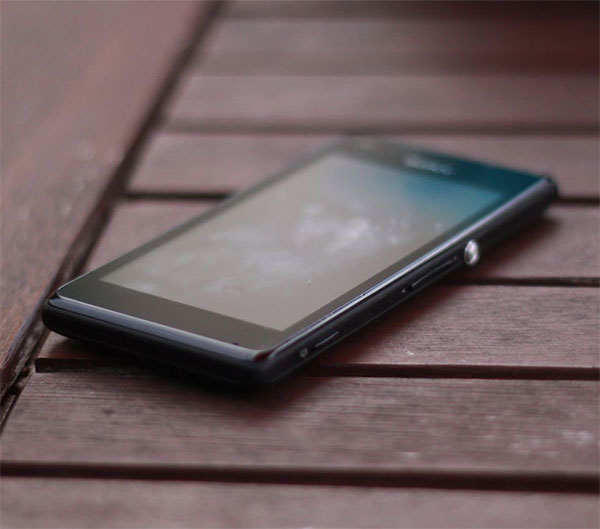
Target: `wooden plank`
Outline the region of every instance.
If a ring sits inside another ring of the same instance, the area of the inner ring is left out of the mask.
[[[541,221],[525,229],[517,236],[493,249],[488,254],[483,256],[480,265],[464,274],[465,279],[483,278],[488,279],[526,279],[584,277],[597,278],[600,270],[600,215],[597,207],[587,207],[560,205],[551,208]]]
[[[377,366],[437,366],[442,373],[444,366],[456,368],[452,372],[469,372],[469,367],[480,366],[512,368],[513,375],[518,377],[523,367],[598,367],[598,345],[600,338],[596,323],[599,316],[599,295],[596,289],[524,287],[452,287],[433,286],[426,292],[381,318],[342,343],[321,359],[322,364],[331,366],[352,364],[368,367]]]
[[[354,77],[350,83],[345,76],[257,76],[249,77],[192,75],[183,83],[166,116],[168,126],[201,131],[272,131],[333,132],[352,131],[405,132],[418,131],[442,132],[450,129],[456,132],[472,130],[503,131],[581,129],[589,132],[597,130],[599,107],[596,75],[551,75],[523,76],[498,75],[364,76]]]
[[[304,155],[324,145],[334,137],[323,135],[244,135],[228,134],[204,135],[172,134],[161,130],[152,140],[144,157],[134,172],[129,189],[134,192],[155,193],[197,194],[202,193],[230,193],[250,186],[266,176],[282,169],[294,159]]]
[[[42,479],[16,479],[4,476],[2,482],[3,525],[7,528],[57,528],[210,527],[242,527],[421,528],[441,527],[450,528],[561,528],[565,527],[594,528],[598,517],[598,504],[594,495],[574,494],[521,493],[483,491],[454,491],[365,487],[338,487],[255,484],[160,482],[128,480]]]
[[[594,18],[566,19],[555,18],[499,20],[458,19],[406,20],[393,19],[371,20],[342,20],[254,19],[227,19],[214,28],[196,63],[201,72],[226,75],[255,74],[339,74],[444,72],[469,71],[480,73],[504,70],[564,72],[581,70],[598,71],[598,25]]]
[[[436,54],[441,50],[449,55],[472,54],[475,50],[483,55],[511,54],[526,54],[551,56],[555,54],[570,54],[575,61],[579,53],[592,51],[597,55],[598,27],[593,19],[550,19],[537,20],[518,19],[514,20],[439,20],[302,20],[226,19],[213,29],[203,48],[203,54],[214,52],[271,52],[275,46],[279,51],[318,54],[325,50],[341,53],[353,53],[359,51]]]
[[[359,50],[351,54],[326,50],[314,54],[298,51],[286,51],[275,48],[267,54],[259,51],[240,52],[216,51],[200,56],[196,69],[198,73],[210,75],[338,75],[343,76],[409,74],[503,73],[515,75],[521,73],[558,73],[598,72],[598,56],[592,50],[573,55],[562,52],[551,54],[519,54],[511,55],[506,53],[490,54],[485,55],[474,50],[469,54],[460,54],[452,55],[440,50],[436,53],[400,53],[388,51],[374,52]]]
[[[350,370],[367,374],[391,373],[406,374],[463,374],[478,373],[482,375],[543,376],[551,370],[559,374],[575,368],[598,368],[599,331],[597,323],[599,316],[599,294],[596,288],[461,286],[436,285],[362,329],[315,360],[317,368],[336,368],[337,372]],[[52,334],[36,360],[36,370],[42,371],[95,369],[109,367],[132,367],[132,360],[123,356],[112,355],[89,346]]]
[[[296,470],[390,472],[440,472],[563,473],[593,476],[598,474],[598,381],[358,378],[296,377],[258,392],[231,393],[209,389],[195,381],[159,377],[90,373],[48,373],[34,375],[19,399],[3,432],[3,463],[30,462],[112,465],[175,465],[210,470],[241,468],[258,472],[278,468],[290,475]]]
[[[69,250],[74,249],[63,272],[76,265],[86,243],[100,223],[101,198],[109,194],[109,184],[156,98],[174,60],[191,38],[192,23],[199,9],[198,2],[129,2],[87,3],[7,2],[2,9],[2,161],[2,326],[0,346],[2,392],[8,388],[24,363],[41,331],[41,322],[32,327],[41,301],[48,293]]]
[[[301,0],[274,1],[270,0],[243,0],[230,3],[227,12],[228,17],[317,18],[387,18],[391,17],[416,18],[497,18],[505,19],[530,17],[536,19],[543,19],[547,17],[582,17],[597,18],[598,8],[596,2],[582,1],[554,1],[550,2],[528,1],[511,2],[492,0],[483,2],[463,1],[437,1],[405,0],[398,2],[375,0],[344,2],[328,0],[312,0],[308,2]]]
[[[162,132],[154,137],[133,176],[129,190],[135,193],[186,194],[222,194],[248,187],[266,176],[282,169],[296,159],[332,141],[334,136],[321,135],[277,134],[226,135],[214,134],[177,134]],[[487,137],[463,135],[399,135],[389,139],[452,154],[515,167],[543,174],[551,174],[558,184],[561,196],[568,198],[597,198],[600,194],[600,145],[597,137],[575,136],[535,136],[515,137],[497,136]]]

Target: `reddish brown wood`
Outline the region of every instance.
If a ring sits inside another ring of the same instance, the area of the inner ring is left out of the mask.
[[[218,468],[243,467],[257,472],[275,467],[291,472],[297,469],[348,469],[383,472],[416,470],[526,472],[573,472],[593,475],[598,470],[598,385],[596,381],[363,378],[296,377],[259,392],[235,394],[205,389],[198,382],[158,377],[89,373],[49,373],[34,375],[18,401],[3,434],[2,454],[4,462],[82,462],[102,464],[179,465]]]
[[[224,74],[322,74],[326,75],[339,74],[447,72],[462,70],[478,73],[498,71],[548,71],[552,72],[586,70],[598,71],[598,25],[594,18],[564,18],[552,17],[537,19],[389,19],[352,20],[348,19],[314,20],[310,19],[227,19],[212,32],[197,65],[202,72]]]
[[[390,489],[371,487],[338,487],[249,484],[162,482],[125,480],[43,479],[14,479],[3,477],[2,484],[3,526],[14,528],[79,528],[186,527],[271,527],[390,528],[516,528],[531,527],[562,528],[567,527],[594,528],[598,517],[598,505],[594,495],[460,491],[413,489]]]
[[[293,160],[327,144],[334,137],[323,135],[241,135],[234,134],[200,135],[176,134],[161,132],[154,137],[144,158],[133,175],[129,190],[136,192],[191,194],[206,193],[228,193],[250,186],[266,176],[282,169]]]
[[[506,20],[491,18],[487,20],[446,20],[439,18],[422,20],[401,20],[395,19],[357,20],[226,19],[213,29],[203,48],[204,54],[212,52],[272,52],[275,46],[279,52],[302,53],[318,53],[331,51],[348,54],[357,52],[433,53],[441,53],[467,55],[475,51],[493,56],[500,53],[549,55],[556,54],[569,54],[576,60],[577,54],[585,50],[596,51],[598,28],[594,20],[581,18],[573,19],[548,18],[539,20],[523,19]]]
[[[135,172],[129,189],[135,193],[192,194],[232,192],[250,186],[266,176],[284,168],[293,161],[334,140],[335,136],[322,135],[274,134],[245,135],[227,134],[173,134],[164,132],[155,136]],[[517,137],[495,136],[490,137],[457,135],[401,135],[389,139],[449,153],[516,167],[525,170],[552,175],[558,183],[561,195],[566,197],[597,198],[599,194],[600,155],[598,138],[582,136],[533,136]]]
[[[302,130],[335,132],[350,131],[392,131],[396,132],[480,129],[489,131],[548,130],[572,127],[597,130],[599,107],[596,74],[576,75],[561,75],[511,76],[503,75],[359,76],[349,82],[345,76],[260,76],[250,77],[193,75],[188,78],[175,98],[166,118],[169,126],[197,130],[257,131]]]
[[[440,51],[436,54],[401,54],[388,51],[378,52],[357,51],[351,55],[324,50],[316,54],[280,51],[275,48],[271,53],[253,52],[237,52],[219,51],[208,54],[199,60],[197,71],[204,74],[219,75],[337,75],[343,76],[392,74],[493,73],[515,73],[526,72],[545,73],[560,72],[564,73],[595,72],[598,68],[598,56],[593,52],[584,52],[574,57],[568,54],[557,53],[550,55],[523,54],[515,55],[505,54],[485,55],[474,52],[468,55],[448,55]]]
[[[377,364],[392,366],[407,365],[456,366],[459,373],[462,365],[466,374],[469,366],[512,366],[514,375],[518,376],[521,367],[531,366],[598,367],[597,345],[600,340],[599,332],[594,323],[598,318],[599,295],[596,288],[584,289],[525,287],[452,287],[433,286],[428,291],[364,329],[323,357],[321,361],[327,365],[354,363],[366,366]]]
[[[534,279],[549,277],[567,278],[572,277],[586,277],[597,278],[600,270],[600,219],[598,207],[562,206],[552,207],[541,221],[524,229],[522,233],[499,245],[482,258],[481,264],[461,276],[467,280],[478,278],[490,279],[495,278]]]
[[[199,6],[194,2],[66,3],[26,2],[7,2],[2,9],[2,191],[2,335],[0,346],[3,392],[7,389],[24,363],[41,329],[36,310],[57,276],[69,249],[73,250],[62,272],[74,266],[81,251],[99,224],[99,211],[95,210],[126,150],[134,139],[181,47],[189,41],[191,25]]]

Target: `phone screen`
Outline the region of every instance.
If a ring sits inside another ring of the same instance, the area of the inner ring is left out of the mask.
[[[102,277],[103,281],[276,330],[284,330],[416,250],[497,202],[504,195],[500,190],[476,185],[447,175],[432,174],[408,168],[377,163],[353,155],[333,153],[322,157],[254,193],[165,243]]]

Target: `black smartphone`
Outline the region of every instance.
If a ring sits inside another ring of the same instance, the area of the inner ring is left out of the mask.
[[[465,264],[474,266],[489,246],[539,216],[557,194],[557,186],[547,177],[367,138],[354,138],[330,146],[245,192],[115,260],[62,286],[44,306],[44,324],[58,333],[161,361],[216,378],[243,385],[274,381],[308,361],[328,347],[429,284]]]

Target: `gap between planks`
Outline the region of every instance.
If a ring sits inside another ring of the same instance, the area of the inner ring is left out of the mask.
[[[35,478],[106,479],[240,483],[251,483],[299,485],[368,486],[403,488],[426,488],[450,490],[470,490],[579,493],[598,494],[599,480],[597,473],[519,472],[452,471],[435,470],[399,471],[309,468],[289,468],[258,466],[254,468],[247,466],[240,467],[232,466],[227,467],[202,465],[128,465],[77,463],[17,462],[4,461],[1,468],[5,477]]]
[[[356,0],[348,4],[328,1],[296,2],[292,1],[280,2],[270,2],[251,0],[244,0],[240,2],[233,2],[229,4],[225,14],[228,20],[295,20],[319,19],[332,20],[358,19],[363,20],[394,20],[445,19],[477,20],[486,19],[520,20],[529,18],[538,19],[564,18],[597,17],[598,11],[594,2],[570,2],[558,1],[541,4],[536,1],[522,1],[511,3],[489,0],[485,2],[457,1],[452,2],[431,0],[427,2],[417,1],[390,2],[386,0],[370,0],[364,1]]]
[[[380,364],[355,364],[329,363],[314,363],[304,368],[301,376],[316,377],[388,378],[464,379],[533,380],[595,381],[600,380],[600,369],[595,367],[541,366],[519,366],[466,364],[460,365]],[[35,362],[35,370],[36,374],[55,373],[105,373],[150,375],[154,374],[152,366],[168,376],[187,378],[196,383],[205,383],[204,378],[156,363],[150,360],[146,363],[134,357],[125,356],[119,357],[108,354],[104,357],[98,355],[60,358],[45,357],[37,358]]]
[[[600,286],[600,277],[586,277],[564,276],[565,277],[513,278],[476,278],[454,279],[450,278],[440,281],[443,283],[456,285],[517,286],[559,287],[596,287]]]

